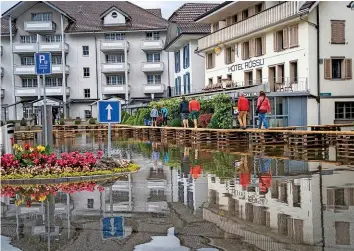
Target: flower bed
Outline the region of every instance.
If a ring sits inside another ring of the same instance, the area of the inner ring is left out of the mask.
[[[51,178],[72,177],[82,176],[101,175],[106,175],[125,172],[132,172],[137,170],[140,168],[131,162],[126,160],[118,160],[101,158],[103,154],[100,150],[95,156],[93,153],[89,152],[82,154],[78,152],[62,153],[59,158],[55,153],[51,152],[51,149],[40,145],[36,147],[32,147],[26,143],[24,147],[14,144],[14,154],[5,154],[1,156],[1,164],[0,171],[2,180],[11,179]],[[110,165],[106,164],[110,161]],[[101,162],[105,160],[103,164]]]
[[[28,208],[35,202],[41,202],[46,200],[50,196],[55,196],[59,191],[65,193],[72,194],[76,192],[87,191],[92,192],[96,189],[101,192],[105,189],[101,186],[97,185],[97,183],[93,181],[88,182],[56,184],[54,185],[43,184],[39,185],[13,186],[10,185],[6,186],[2,186],[0,190],[0,195],[7,197],[15,197],[15,205],[18,206],[25,203]]]

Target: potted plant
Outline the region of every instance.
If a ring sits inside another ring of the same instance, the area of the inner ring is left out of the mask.
[[[27,120],[26,122],[25,118],[22,118],[20,122],[20,130],[22,131],[27,130]]]
[[[81,123],[81,118],[80,117],[76,117],[75,121],[74,119],[74,124],[76,125],[80,125]]]

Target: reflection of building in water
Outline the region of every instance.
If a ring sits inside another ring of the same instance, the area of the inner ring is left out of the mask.
[[[250,185],[244,190],[238,179],[224,181],[213,175],[208,175],[208,185],[210,197],[208,207],[204,212],[204,218],[210,221],[225,227],[224,230],[233,231],[237,224],[235,220],[233,227],[223,223],[222,218],[215,209],[225,211],[227,215],[245,220],[248,224],[263,225],[266,232],[268,228],[279,236],[286,236],[293,242],[301,244],[318,245],[321,241],[325,243],[325,250],[331,251],[338,250],[354,250],[354,177],[353,172],[345,171],[337,171],[324,172],[321,176],[317,173],[313,175],[281,176],[272,170],[273,175],[270,189],[265,195],[261,194],[259,188],[259,179],[254,179],[253,172]],[[258,247],[268,250],[283,250],[275,246],[270,249],[258,242]],[[250,233],[233,232],[234,234],[245,235]],[[322,235],[322,226],[324,230],[324,241]],[[321,210],[323,214],[323,221],[321,221]],[[256,239],[262,237],[252,236]],[[313,166],[308,167],[313,170]]]

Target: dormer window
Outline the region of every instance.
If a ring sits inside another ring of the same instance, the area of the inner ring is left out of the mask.
[[[131,18],[129,15],[118,8],[114,6],[113,6],[109,8],[104,12],[100,15],[101,20],[103,21],[103,25],[106,26],[124,26],[128,24],[131,20]]]
[[[32,18],[31,16],[32,21],[52,21],[52,13],[32,13]]]
[[[112,12],[111,16],[114,18],[117,18],[118,16],[117,12]]]

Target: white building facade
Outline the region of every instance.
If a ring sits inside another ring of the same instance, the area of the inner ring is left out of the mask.
[[[36,112],[36,108],[31,106],[31,102],[41,98],[43,94],[42,79],[35,75],[34,60],[34,52],[50,52],[52,56],[52,74],[46,77],[46,96],[57,105],[54,112],[62,112],[68,117],[86,119],[97,116],[96,108],[90,105],[100,99],[119,98],[131,105],[141,104],[153,99],[167,96],[169,83],[169,56],[163,49],[168,24],[167,20],[161,18],[161,9],[147,10],[143,9],[129,2],[73,2],[21,2],[3,14],[1,30],[1,58],[2,80],[1,87],[2,119],[30,119],[32,114]]]
[[[354,115],[351,110],[354,104],[354,91],[352,75],[353,69],[352,60],[354,52],[350,45],[354,40],[353,34],[348,24],[354,21],[353,11],[348,7],[349,2],[298,2],[274,2],[270,1],[250,2],[226,2],[197,18],[196,22],[211,25],[211,34],[198,39],[198,52],[206,56],[205,91],[225,88],[230,95],[237,98],[239,91],[247,93],[252,103],[250,124],[254,124],[258,118],[254,113],[256,98],[260,90],[265,91],[270,99],[272,108],[271,126],[280,126],[341,123],[354,120]]]

